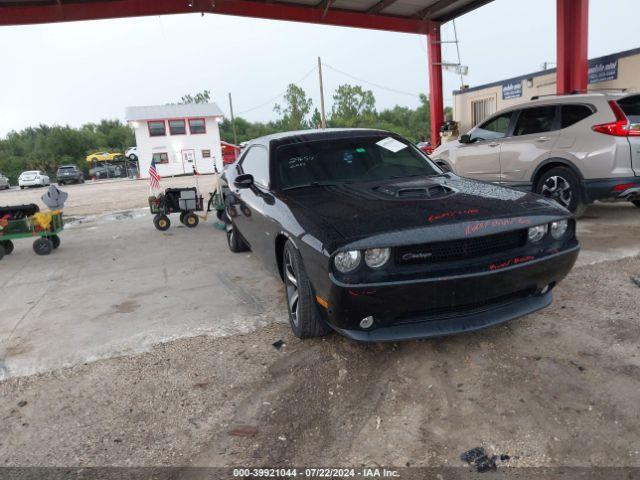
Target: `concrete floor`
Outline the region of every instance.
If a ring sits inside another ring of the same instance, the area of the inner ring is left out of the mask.
[[[588,467],[597,466],[638,467],[640,460],[637,396],[640,387],[639,326],[640,290],[629,278],[640,274],[640,209],[624,204],[592,206],[577,225],[583,248],[577,266],[555,291],[552,307],[496,328],[439,339],[397,344],[361,345],[335,335],[300,342],[288,328],[281,284],[264,270],[252,253],[230,254],[222,231],[214,229],[212,219],[191,231],[175,221],[169,232],[156,232],[145,208],[146,185],[138,181],[68,187],[74,219],[62,235],[62,247],[46,258],[34,255],[29,239],[16,242],[16,252],[0,260],[0,399],[0,466],[282,466],[454,466],[459,470],[443,472],[443,478],[468,471],[459,454],[478,446],[506,459],[499,467]],[[43,191],[0,192],[0,203],[16,203],[13,194],[28,200]],[[98,210],[111,206],[126,211],[97,214],[90,209],[93,197]],[[285,343],[279,350],[271,345],[278,339]],[[190,179],[174,179],[187,186]]]
[[[273,322],[286,322],[286,308],[280,282],[264,270],[252,254],[231,254],[227,249],[224,233],[213,228],[213,219],[191,230],[182,226],[174,215],[171,229],[163,234],[155,230],[147,209],[133,209],[126,212],[77,217],[62,235],[62,246],[50,256],[42,257],[33,254],[30,240],[17,241],[14,253],[0,262],[0,288],[3,293],[3,306],[0,318],[0,378],[27,375],[105,358],[148,350],[152,345],[175,339],[203,334],[221,336],[251,331]],[[598,204],[591,207],[579,224],[579,237],[583,246],[578,266],[640,255],[640,210],[629,204]],[[138,181],[75,186],[82,195],[76,195],[71,186],[70,211],[79,212],[94,189],[99,197],[117,197],[120,206],[129,204],[147,187]],[[19,196],[34,195],[34,191],[18,192]],[[190,179],[176,179],[186,185]],[[83,199],[74,205],[73,199]]]

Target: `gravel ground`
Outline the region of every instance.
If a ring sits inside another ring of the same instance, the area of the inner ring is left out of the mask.
[[[158,345],[146,353],[109,359],[32,376],[13,378],[0,383],[0,462],[6,466],[157,466],[161,465],[266,466],[321,465],[462,466],[461,453],[478,446],[505,458],[498,466],[640,466],[638,395],[640,388],[640,289],[629,277],[640,274],[640,257],[577,267],[555,291],[555,302],[549,309],[491,330],[440,339],[397,344],[361,345],[334,335],[303,342],[293,338],[287,325],[273,324],[248,334],[219,338],[204,336]],[[272,346],[278,339],[286,342],[281,349]]]

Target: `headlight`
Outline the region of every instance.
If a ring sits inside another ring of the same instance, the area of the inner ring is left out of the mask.
[[[546,234],[549,226],[545,225],[540,225],[528,228],[528,237],[529,241],[534,242],[539,242]]]
[[[353,251],[340,252],[334,256],[334,260],[335,268],[342,273],[346,273],[350,272],[354,270],[359,266],[361,259],[361,255],[360,251],[352,250]]]
[[[368,249],[365,251],[364,258],[366,265],[372,268],[379,268],[386,264],[390,257],[390,248],[374,248],[372,249]]]
[[[566,232],[568,228],[568,220],[558,220],[560,221],[555,221],[550,224],[550,230],[551,234],[554,239],[560,239]]]

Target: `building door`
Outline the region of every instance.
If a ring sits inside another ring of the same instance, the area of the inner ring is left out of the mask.
[[[183,172],[187,174],[194,172],[194,168],[198,169],[197,168],[195,154],[195,150],[191,149],[182,150]]]

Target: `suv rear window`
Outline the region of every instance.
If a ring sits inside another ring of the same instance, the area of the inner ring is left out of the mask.
[[[572,104],[570,105],[561,105],[561,128],[566,128],[590,116],[593,112],[591,108],[585,105]]]
[[[556,106],[544,106],[525,109],[522,110],[518,118],[514,132],[514,136],[519,136],[552,131],[554,124],[556,110]]]
[[[617,102],[629,120],[634,130],[640,128],[640,95],[628,97],[622,99]]]

